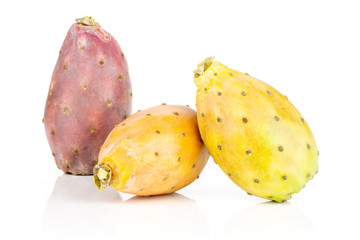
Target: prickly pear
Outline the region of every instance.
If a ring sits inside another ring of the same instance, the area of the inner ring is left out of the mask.
[[[106,137],[114,126],[131,114],[131,99],[132,95],[127,63],[123,53],[115,39],[90,17],[84,17],[72,25],[61,48],[59,57],[53,73],[46,103],[44,118],[45,129],[48,141],[57,166],[64,172],[83,175],[92,174],[92,170],[97,161],[99,150]]]
[[[290,198],[292,194],[299,192],[318,170],[318,152],[313,135],[307,123],[302,116],[286,97],[267,84],[246,74],[229,68],[211,58],[208,58],[198,65],[198,69],[194,71],[194,80],[197,87],[197,104],[199,129],[203,140],[211,155],[215,161],[232,181],[250,194],[278,202],[284,201]]]
[[[186,186],[192,182],[197,178],[204,167],[209,157],[209,153],[201,140],[197,124],[196,112],[189,107],[174,105],[161,105],[138,112],[128,118],[111,131],[100,151],[98,164],[94,167],[94,178],[96,186],[101,190],[109,185],[120,191],[137,195],[157,195],[171,193]]]

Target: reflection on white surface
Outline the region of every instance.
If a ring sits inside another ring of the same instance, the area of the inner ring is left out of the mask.
[[[282,204],[271,202],[265,202],[248,207],[236,213],[216,234],[216,239],[311,239],[315,238],[315,232],[311,223],[299,210],[295,208],[289,203],[282,203]]]
[[[64,202],[71,203],[80,202],[81,204],[85,203],[96,202],[96,203],[103,202],[121,202],[122,198],[118,192],[111,188],[107,188],[104,192],[100,192],[98,188],[95,185],[93,176],[76,176],[68,174],[64,174],[57,178],[53,191],[47,203],[57,202],[58,201],[64,203]]]
[[[115,205],[105,215],[106,222],[103,226],[103,236],[108,237],[116,237],[126,239],[209,239],[209,230],[204,216],[198,207],[195,201],[187,198],[179,194],[175,193],[170,195],[146,197],[134,197],[128,200],[123,204]]]
[[[144,239],[209,239],[209,230],[204,216],[198,207],[195,201],[187,198],[179,194],[173,194],[161,196],[145,197],[132,197],[124,203],[118,191],[108,187],[104,192],[100,192],[93,183],[92,176],[86,177],[82,176],[62,175],[57,180],[52,193],[47,202],[43,218],[43,223],[44,231],[50,239]]]
[[[92,176],[76,176],[65,174],[57,179],[52,193],[47,202],[43,218],[43,225],[45,233],[48,235],[49,239],[76,239],[93,238],[98,230],[99,228],[99,218],[101,218],[101,213],[110,207],[105,203],[120,203],[123,201],[119,193],[111,188],[107,189],[103,192],[100,192],[94,184]]]

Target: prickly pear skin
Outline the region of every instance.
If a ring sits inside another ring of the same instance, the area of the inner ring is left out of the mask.
[[[160,105],[136,113],[128,118],[120,124],[110,133],[100,151],[98,165],[105,164],[112,169],[112,175],[110,185],[120,191],[127,193],[144,196],[166,194],[174,192],[186,186],[191,183],[198,177],[208,160],[209,154],[201,139],[197,124],[196,112],[192,109],[188,107],[176,105]]]
[[[302,116],[286,97],[267,84],[244,73],[228,68],[222,64],[211,60],[214,58],[208,58],[200,64],[195,72],[194,80],[197,87],[197,104],[199,129],[204,142],[215,161],[233,182],[250,194],[278,202],[290,199],[292,194],[299,192],[318,170],[318,152],[313,135],[307,123]]]
[[[114,38],[96,23],[92,26],[87,26],[80,23],[75,23],[71,27],[61,48],[59,57],[53,73],[46,103],[44,121],[47,138],[57,166],[64,172],[83,175],[92,174],[93,168],[97,161],[100,148],[113,127],[131,114],[132,95],[127,63],[121,48]]]

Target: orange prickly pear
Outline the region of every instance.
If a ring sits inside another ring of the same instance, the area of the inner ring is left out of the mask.
[[[127,63],[121,48],[113,37],[96,23],[91,16],[75,20],[78,22],[72,25],[61,48],[59,57],[53,73],[45,108],[44,121],[47,138],[57,166],[64,172],[83,175],[92,174],[92,170],[96,163],[100,147],[113,127],[131,114],[131,99],[132,95]]]
[[[312,133],[307,123],[302,116],[286,97],[267,84],[247,74],[228,68],[212,58],[208,58],[198,65],[198,69],[194,71],[194,80],[197,87],[197,104],[199,129],[203,140],[213,158],[231,180],[250,194],[278,202],[284,201],[290,198],[292,194],[299,192],[318,170],[318,150]]]
[[[186,186],[194,181],[199,175],[208,160],[209,154],[202,141],[198,130],[196,112],[188,107],[172,105],[161,105],[138,112],[128,118],[111,131],[100,151],[98,164],[94,167],[94,175],[95,183],[100,190],[102,190],[109,185],[118,190],[127,193],[144,196],[166,194],[174,192]]]

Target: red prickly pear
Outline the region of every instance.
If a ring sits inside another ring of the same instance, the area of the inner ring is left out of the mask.
[[[101,146],[112,129],[119,123],[131,114],[132,95],[127,62],[121,49],[116,40],[96,23],[92,17],[86,17],[76,20],[69,30],[60,51],[59,57],[53,73],[45,108],[44,121],[47,138],[58,168],[67,173],[86,175],[91,174],[97,161],[99,151]]]

